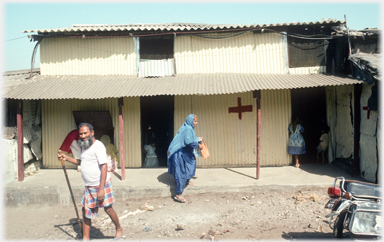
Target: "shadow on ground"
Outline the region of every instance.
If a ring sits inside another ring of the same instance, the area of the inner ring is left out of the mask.
[[[300,167],[302,170],[312,174],[320,175],[324,175],[337,178],[335,177],[343,176],[347,179],[352,180],[365,181],[364,179],[359,177],[355,177],[350,173],[347,171],[336,166],[332,163],[333,164],[327,164],[323,165],[316,163],[313,163],[309,164],[302,164]]]
[[[282,238],[285,239],[289,240],[294,239],[317,239],[315,240],[322,239],[320,240],[329,239],[334,239],[332,233],[311,232],[293,232],[285,233],[285,231],[282,235]]]
[[[160,175],[157,177],[158,181],[162,183],[167,185],[170,189],[170,193],[172,198],[174,197],[176,193],[175,192],[175,181],[173,177],[167,172],[164,172],[164,173]]]

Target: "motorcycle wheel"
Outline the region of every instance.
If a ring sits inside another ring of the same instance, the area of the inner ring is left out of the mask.
[[[344,219],[346,215],[346,211],[342,211],[336,219],[334,225],[333,232],[334,238],[345,238],[347,237],[345,233],[343,233],[343,227]]]

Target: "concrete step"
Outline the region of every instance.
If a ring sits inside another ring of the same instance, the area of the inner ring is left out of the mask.
[[[360,178],[353,177],[347,172],[330,164],[326,165],[312,164],[303,164],[299,169],[293,166],[273,167],[260,167],[260,179],[256,179],[256,167],[242,168],[225,168],[197,169],[196,174],[197,178],[192,180],[195,185],[186,187],[183,194],[187,195],[203,193],[222,192],[261,191],[268,189],[296,189],[299,187],[307,187],[320,186],[325,188],[324,193],[326,193],[326,188],[332,185],[335,177],[339,176],[343,176],[347,179],[364,180]],[[4,201],[6,206],[18,206],[34,204],[55,205],[59,204],[64,205],[68,205],[73,204],[72,199],[63,169],[41,169],[36,174],[26,177],[23,182],[13,181],[5,185],[5,192]],[[142,168],[140,169],[126,169],[125,173],[126,177],[125,181],[121,181],[119,177],[112,174],[112,181],[115,199],[123,200],[135,198],[158,197],[164,197],[173,195],[175,187],[173,178],[167,172],[167,168]],[[75,202],[79,205],[84,189],[84,183],[81,176],[81,173],[74,169],[68,169],[67,172]]]

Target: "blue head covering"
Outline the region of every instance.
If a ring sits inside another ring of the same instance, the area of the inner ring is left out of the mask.
[[[193,142],[198,142],[198,138],[195,133],[194,128],[194,119],[193,121],[194,114],[190,114],[187,118],[183,125],[179,128],[178,132],[173,139],[169,147],[167,154],[167,158],[171,157],[175,152]]]

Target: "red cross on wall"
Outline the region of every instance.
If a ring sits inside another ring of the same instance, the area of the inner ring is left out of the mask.
[[[229,107],[229,113],[238,113],[238,116],[241,121],[242,116],[242,112],[252,112],[252,108],[253,106],[251,105],[241,106],[241,99],[242,98],[238,97],[238,106],[236,107]]]
[[[365,106],[361,108],[364,108],[362,109],[367,111],[367,119],[371,118],[370,117],[370,111],[368,107],[369,106]]]

